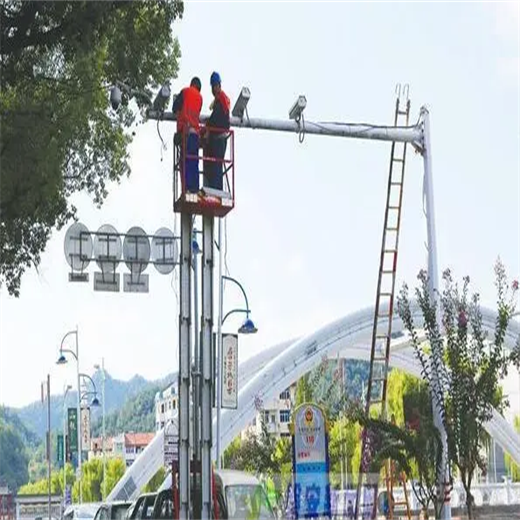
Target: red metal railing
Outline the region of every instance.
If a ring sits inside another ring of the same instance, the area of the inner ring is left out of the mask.
[[[174,199],[177,201],[186,194],[186,162],[192,160],[197,160],[200,190],[204,188],[204,165],[208,163],[218,163],[222,164],[222,185],[223,191],[229,194],[234,207],[235,180],[234,182],[234,157],[235,153],[234,142],[234,131],[230,129],[220,129],[201,125],[199,133],[200,139],[199,149],[197,155],[187,153],[187,140],[189,135],[187,131],[183,131],[181,135],[181,143],[175,145],[174,160]],[[228,140],[228,144],[224,158],[220,158],[204,155],[204,150],[205,146],[204,139],[210,135],[223,134],[222,139]],[[203,181],[201,186],[200,179],[202,175]],[[202,169],[199,167],[202,160]],[[179,179],[180,181],[180,192],[179,189]],[[202,147],[202,154],[200,151]]]

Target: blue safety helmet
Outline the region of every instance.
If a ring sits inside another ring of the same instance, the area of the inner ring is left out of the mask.
[[[221,78],[218,72],[214,72],[211,74],[210,81],[211,86],[218,85],[216,84],[221,84]]]

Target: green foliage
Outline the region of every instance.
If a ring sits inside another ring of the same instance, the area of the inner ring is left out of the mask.
[[[184,13],[181,0],[113,1],[94,2],[82,1],[46,2],[6,0],[0,3],[1,40],[0,108],[2,121],[0,148],[2,175],[0,234],[0,283],[5,283],[10,294],[19,295],[22,274],[28,266],[37,265],[53,228],[63,226],[76,212],[67,200],[71,194],[80,191],[88,192],[97,204],[101,204],[107,195],[107,183],[118,180],[129,173],[128,148],[131,141],[130,128],[137,116],[126,99],[117,114],[110,110],[106,87],[120,79],[138,91],[156,86],[176,76],[180,51],[172,32],[172,23]],[[142,99],[135,99],[141,107]]]
[[[28,470],[28,455],[21,436],[18,430],[5,414],[5,410],[0,407],[0,481],[6,482],[11,488],[15,490],[28,481],[29,477]]]
[[[331,484],[335,487],[339,487],[342,482],[342,475],[343,473],[344,485],[357,483],[355,482],[348,482],[349,476],[357,478],[358,467],[361,448],[359,440],[361,432],[361,427],[354,421],[347,417],[342,416],[332,423],[329,432],[329,449],[330,471]]]
[[[520,339],[514,352],[507,352],[504,345],[505,333],[514,310],[518,281],[508,284],[504,266],[498,260],[495,269],[498,296],[497,307],[498,316],[493,339],[484,332],[478,294],[469,295],[469,277],[465,277],[461,288],[455,283],[449,270],[443,273],[444,288],[439,296],[439,308],[436,300],[430,299],[428,275],[423,271],[419,274],[420,286],[414,291],[424,319],[424,328],[427,340],[426,344],[420,341],[418,331],[414,323],[407,285],[403,287],[398,300],[398,310],[405,327],[411,335],[413,347],[421,364],[422,374],[430,394],[438,405],[447,434],[449,460],[457,467],[466,493],[466,503],[469,518],[473,518],[473,499],[471,487],[476,469],[485,470],[485,462],[481,455],[487,439],[483,425],[491,418],[493,405],[501,409],[503,402],[499,382],[506,375],[510,363],[518,365],[520,358]],[[442,338],[437,316],[439,312],[445,337]],[[434,377],[432,366],[436,368],[438,377]],[[443,468],[439,468],[439,474],[443,473]]]
[[[106,415],[105,421],[106,435],[114,435],[123,432],[150,432],[155,431],[155,396],[160,387],[153,385],[127,400],[121,408]],[[95,436],[100,435],[102,422],[98,420],[93,425],[92,431]]]
[[[516,464],[509,454],[505,454],[505,462],[506,468],[508,472],[511,476],[513,482],[520,482],[520,465]],[[520,434],[520,416],[516,416],[514,419],[514,426],[517,433]]]
[[[106,464],[106,492],[107,496],[112,490],[125,473],[126,469],[126,465],[124,460],[120,458],[108,458]],[[103,485],[101,485],[101,490],[103,490]]]
[[[161,467],[152,478],[146,485],[143,490],[144,493],[156,492],[164,481],[166,474],[164,467]]]
[[[96,458],[82,463],[82,490],[84,502],[96,502],[102,500],[103,480],[103,462],[101,458]],[[108,495],[123,475],[126,469],[124,460],[117,458],[109,458],[107,461],[106,476],[107,480],[106,491]],[[46,477],[30,483],[20,487],[19,494],[46,494],[48,491],[48,480]],[[76,480],[75,471],[71,464],[67,462],[66,467],[66,481],[68,486],[72,486],[72,497],[74,502],[79,501],[79,481]],[[63,494],[64,490],[63,473],[62,469],[51,472],[51,493]]]
[[[21,487],[18,494],[46,494],[48,491],[48,479],[45,477],[29,483]],[[51,493],[63,494],[64,490],[63,473],[63,469],[57,470],[51,472]],[[71,464],[67,462],[66,467],[66,477],[67,485],[72,485],[75,481],[75,472]]]

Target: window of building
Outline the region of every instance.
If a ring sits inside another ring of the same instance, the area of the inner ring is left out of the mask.
[[[165,403],[161,404],[161,413],[164,413],[164,404]]]
[[[168,404],[169,404],[169,410],[173,409],[172,408],[172,403],[170,400]]]
[[[270,415],[268,411],[263,411],[263,416],[262,418],[264,423],[269,423],[269,417]]]
[[[290,410],[280,410],[279,412],[280,422],[283,423],[288,423],[290,420]]]
[[[289,400],[290,398],[290,390],[288,389],[286,389],[279,395],[279,399],[282,400]]]
[[[173,401],[172,399],[172,404],[174,411],[176,408],[176,403],[175,399]]]
[[[276,417],[274,413],[272,415],[271,413],[270,419],[270,423],[273,424],[276,422]]]

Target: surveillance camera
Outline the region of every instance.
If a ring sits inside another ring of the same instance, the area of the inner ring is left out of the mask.
[[[153,102],[153,109],[157,111],[164,111],[170,97],[171,93],[170,85],[166,82],[161,88],[158,93]]]
[[[243,118],[247,105],[250,99],[251,95],[249,88],[243,87],[238,98],[232,111],[232,115],[241,119]]]
[[[289,112],[289,118],[296,121],[299,121],[304,110],[306,106],[306,100],[305,96],[299,96],[297,100],[291,108]]]
[[[110,94],[110,101],[111,105],[114,110],[118,110],[122,102],[122,93],[120,87],[116,85],[111,89]]]

